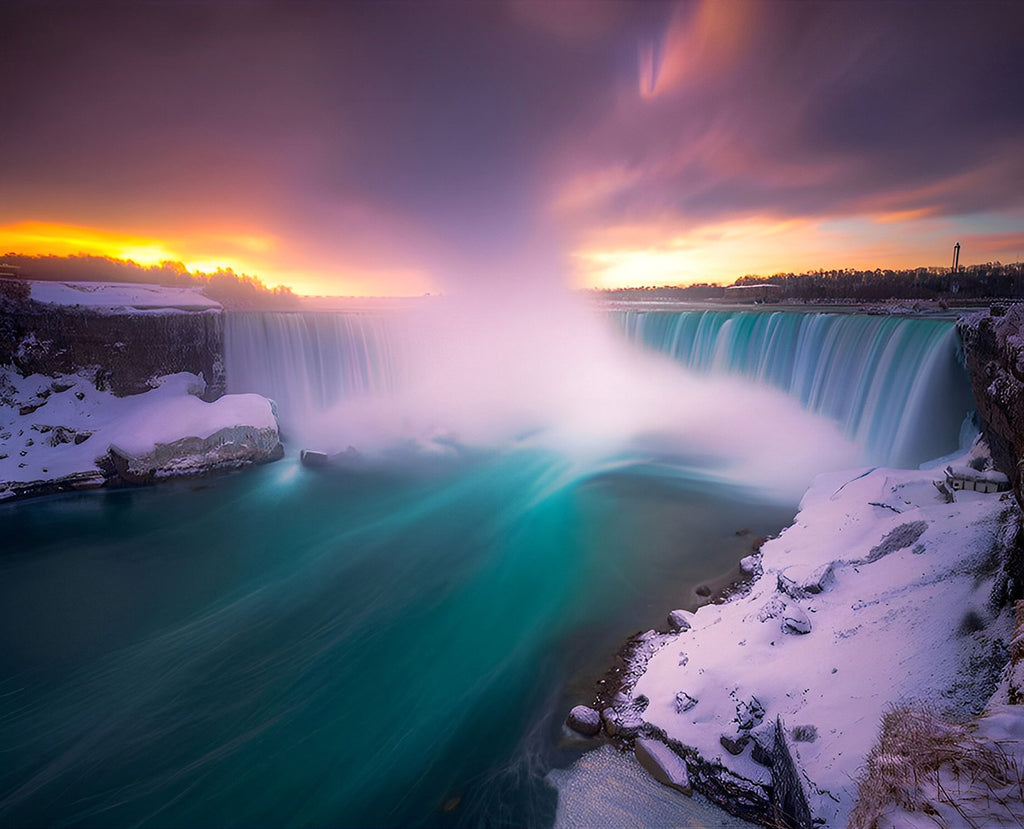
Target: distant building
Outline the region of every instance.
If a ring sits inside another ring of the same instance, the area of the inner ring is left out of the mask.
[[[770,283],[749,284],[727,287],[724,293],[724,301],[729,302],[761,302],[778,301],[782,295],[782,286]]]
[[[20,278],[20,266],[12,265],[5,263],[0,263],[0,278]]]
[[[947,466],[945,470],[946,484],[950,490],[958,491],[965,490],[971,490],[986,493],[1008,491],[1011,485],[1007,476],[995,470],[979,471],[967,466],[958,466]]]

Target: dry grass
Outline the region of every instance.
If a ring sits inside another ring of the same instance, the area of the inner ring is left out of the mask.
[[[876,829],[881,818],[899,811],[922,813],[933,817],[938,826],[948,825],[941,815],[952,810],[966,826],[981,826],[993,809],[1013,816],[1017,809],[1004,802],[1007,788],[1023,790],[1021,768],[995,745],[975,738],[969,726],[948,723],[928,710],[897,705],[883,716],[879,742],[868,755],[865,768],[858,783],[858,803],[850,819],[849,829]]]

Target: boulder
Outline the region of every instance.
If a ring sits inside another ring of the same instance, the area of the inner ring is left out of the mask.
[[[567,725],[574,731],[584,736],[591,737],[599,733],[601,725],[601,715],[595,710],[585,705],[577,705],[570,711],[566,721]]]
[[[667,619],[670,628],[681,632],[686,631],[691,629],[691,620],[694,614],[685,610],[678,609],[670,612]]]
[[[752,697],[747,701],[740,701],[736,707],[736,716],[735,721],[740,731],[748,731],[756,727],[760,724],[764,717],[765,712],[763,707],[756,697]]]
[[[720,743],[731,755],[738,755],[742,753],[744,749],[751,739],[748,734],[722,734],[720,737]]]
[[[637,739],[634,750],[635,756],[640,763],[658,782],[675,789],[687,795],[692,795],[692,789],[685,760],[668,746],[660,741],[648,739]]]
[[[778,574],[778,589],[792,598],[800,599],[819,594],[828,588],[834,580],[834,574],[832,562],[812,569],[797,565],[786,568]]]
[[[675,701],[674,703],[676,712],[681,714],[695,707],[698,703],[698,699],[693,697],[684,691],[679,691],[675,696]]]
[[[786,608],[782,615],[782,629],[784,633],[795,634],[806,634],[810,632],[812,626],[809,618],[802,608],[794,604],[790,604]]]
[[[752,576],[757,574],[760,568],[760,556],[756,555],[750,555],[741,559],[739,563],[739,570],[746,576]]]
[[[609,707],[600,712],[606,733],[610,736],[615,736],[627,738],[632,737],[638,734],[643,725],[643,720],[635,710],[629,709],[617,711],[613,708]]]

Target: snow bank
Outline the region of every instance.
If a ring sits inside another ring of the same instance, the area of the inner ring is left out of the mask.
[[[30,281],[30,298],[40,303],[71,306],[84,306],[96,310],[167,310],[172,309],[193,311],[216,310],[222,307],[219,303],[204,296],[199,287],[182,287],[127,283]]]
[[[855,803],[857,772],[877,737],[879,720],[889,704],[914,699],[961,715],[981,710],[1007,658],[1001,642],[1009,641],[1012,624],[1008,613],[994,614],[988,602],[997,573],[1002,524],[1016,518],[1016,507],[1010,496],[975,492],[939,493],[933,482],[936,472],[878,469],[820,475],[804,498],[794,524],[762,548],[761,574],[747,594],[725,604],[704,606],[689,618],[692,628],[663,636],[644,672],[616,707],[641,720],[640,735],[658,736],[688,757],[691,781],[700,790],[704,770],[720,765],[724,776],[758,796],[771,782],[777,728],[791,753],[812,815],[830,826],[844,826]]]
[[[280,450],[276,418],[271,401],[254,394],[228,395],[208,404],[197,397],[206,388],[201,378],[185,372],[160,378],[156,388],[142,394],[122,398],[98,389],[85,375],[23,376],[0,368],[0,500],[22,494],[50,491],[63,481],[71,488],[102,485],[113,473],[109,464],[112,446],[122,458],[134,459],[136,469],[145,462],[151,478],[194,473],[271,459]]]

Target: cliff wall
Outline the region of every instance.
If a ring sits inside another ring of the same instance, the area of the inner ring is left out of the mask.
[[[1024,304],[994,304],[990,310],[962,317],[957,325],[973,390],[982,433],[988,443],[994,464],[1010,478],[1018,505],[1024,511]],[[1005,531],[1013,537],[1004,540],[1005,554],[1001,576],[992,595],[992,604],[999,606],[1024,598],[1024,529],[1017,521]]]
[[[22,375],[40,374],[45,375],[84,373],[93,378],[97,388],[122,396],[141,393],[151,389],[150,379],[186,371],[203,376],[207,387],[203,399],[210,401],[224,394],[226,387],[223,359],[224,341],[223,314],[218,310],[194,311],[122,308],[115,310],[39,303],[27,298],[0,294],[0,365],[12,366]]]

